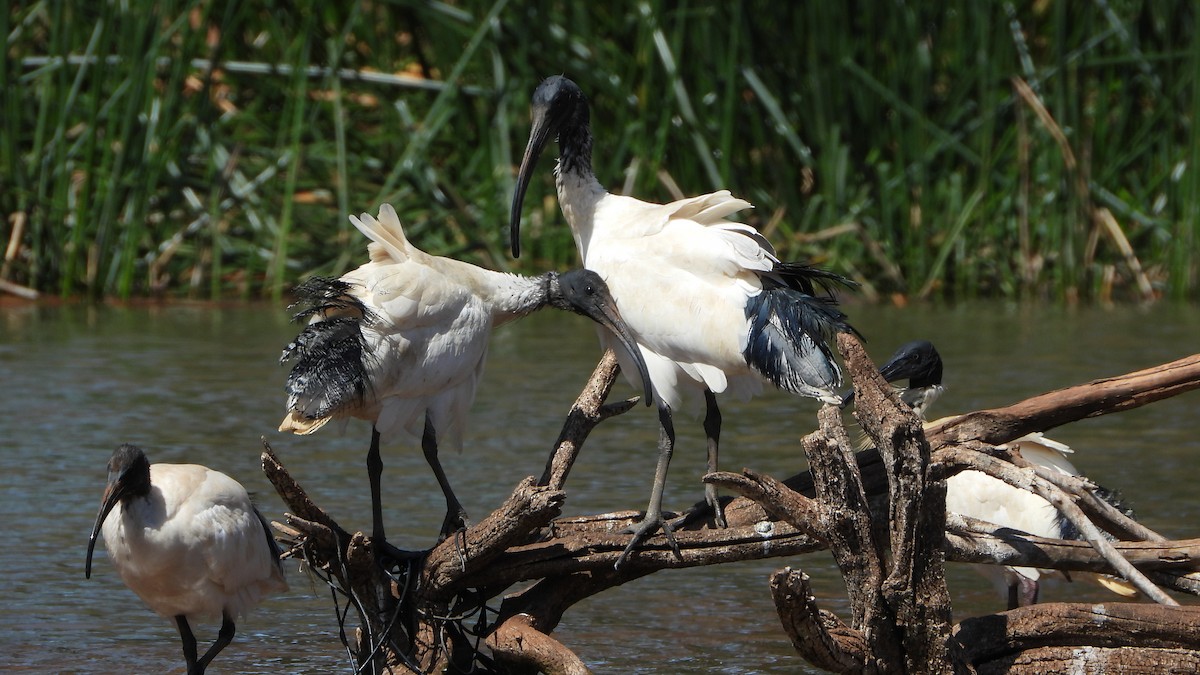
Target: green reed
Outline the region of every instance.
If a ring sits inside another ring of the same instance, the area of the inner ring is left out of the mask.
[[[576,252],[553,197],[552,158],[544,158],[527,200],[521,261],[507,255],[508,201],[528,130],[528,96],[542,76],[566,72],[592,100],[596,174],[611,189],[656,201],[728,187],[757,206],[744,217],[768,233],[783,257],[810,259],[861,280],[866,298],[1024,297],[1063,300],[1143,297],[1148,283],[1156,294],[1195,299],[1200,291],[1195,249],[1200,228],[1200,13],[1191,1],[1098,0],[1090,3],[734,3],[645,1],[614,5],[537,1],[294,3],[42,0],[9,7],[0,25],[6,38],[0,153],[0,232],[6,252],[0,279],[66,296],[188,295],[198,297],[278,297],[304,275],[340,273],[364,258],[364,243],[345,216],[393,202],[418,246],[497,268],[531,271],[576,264]]]

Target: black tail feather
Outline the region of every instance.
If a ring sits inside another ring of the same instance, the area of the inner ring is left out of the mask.
[[[317,316],[325,317],[306,325],[295,339],[283,349],[280,364],[291,360],[295,362],[285,385],[288,396],[288,407],[308,419],[322,418],[347,405],[362,404],[369,390],[369,348],[362,328],[374,319],[374,314],[358,299],[349,294],[350,285],[338,279],[313,277],[294,289],[298,299],[290,308],[302,307],[293,318],[299,322]]]
[[[746,315],[750,322],[749,339],[744,354],[747,364],[782,389],[797,393],[805,385],[822,390],[830,390],[841,383],[841,375],[829,343],[838,332],[854,332],[831,297],[818,297],[791,287],[778,286],[766,289],[747,303]]]
[[[831,297],[837,289],[851,289],[859,287],[858,283],[839,274],[800,262],[778,262],[770,273],[764,276],[765,279],[778,285],[794,289],[812,296],[819,296],[819,291]]]

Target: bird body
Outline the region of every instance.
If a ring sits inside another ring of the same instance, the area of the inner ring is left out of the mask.
[[[946,479],[946,510],[1044,538],[1079,539],[1081,534],[1052,504],[1032,492],[1018,488],[980,471],[966,470]],[[930,404],[942,394],[943,362],[931,342],[920,340],[903,344],[879,370],[888,382],[908,381],[906,386],[899,389],[900,396],[923,421]],[[1074,451],[1064,444],[1035,431],[1001,446],[1016,451],[1031,464],[1072,476],[1082,475],[1066,456]],[[1040,577],[1053,571],[1027,567],[976,565],[976,569],[1007,593],[1010,608],[1036,603]],[[1126,581],[1099,575],[1089,575],[1098,583],[1113,592],[1128,597],[1137,593]],[[1099,491],[1100,497],[1112,500],[1111,492]],[[844,403],[848,403],[854,397],[848,394]]]
[[[437,455],[441,446],[461,451],[468,413],[483,373],[491,332],[499,326],[547,306],[584,314],[616,334],[615,342],[634,343],[603,281],[592,272],[581,270],[530,277],[492,271],[444,257],[432,256],[409,244],[393,207],[383,204],[378,219],[366,213],[350,219],[370,240],[368,262],[337,279],[314,278],[295,289],[305,307],[296,317],[309,323],[284,351],[282,361],[295,360],[287,384],[287,413],[279,430],[310,435],[332,419],[361,418],[373,423],[372,447],[367,456],[372,485],[375,537],[383,540],[378,489],[378,444],[408,437],[419,440],[447,500],[447,516],[441,535],[465,526],[465,513],[448,483]],[[634,359],[630,369],[645,373],[640,357]],[[644,384],[649,398],[649,379]]]
[[[278,549],[263,518],[254,507],[245,489],[231,477],[198,464],[149,464],[141,450],[125,444],[115,452],[109,466],[110,478],[89,544],[85,574],[90,577],[92,556],[98,533],[102,533],[107,552],[123,582],[155,613],[175,621],[184,640],[190,673],[199,673],[233,636],[234,623],[267,596],[287,590]],[[222,616],[221,637],[204,658],[198,660],[188,621]]]
[[[208,619],[219,617],[223,611],[240,618],[267,596],[288,589],[270,546],[269,535],[243,487],[227,475],[197,464],[152,464],[151,469],[151,494],[115,506],[101,527],[106,549],[123,582],[155,612],[169,619],[179,615]]]
[[[1032,492],[1018,488],[984,473],[968,469],[946,479],[946,510],[1044,538],[1071,539],[1078,538],[1078,532],[1049,502]],[[1069,446],[1034,432],[1008,443],[1004,447],[1018,451],[1022,457],[1032,464],[1054,470],[1064,475],[1077,476],[1081,474],[1065,455],[1073,452]],[[1042,577],[1042,571],[1032,567],[1006,567],[1000,575],[995,565],[976,566],[987,576],[994,579],[998,586],[1006,587],[1016,580],[1010,575],[1019,575],[1022,579],[1037,582]]]
[[[751,226],[727,220],[728,216],[752,206],[724,190],[661,205],[607,192],[594,175],[591,164],[592,141],[587,101],[576,84],[558,75],[544,80],[533,93],[531,136],[518,175],[510,217],[514,257],[518,255],[521,207],[533,168],[545,144],[557,136],[560,154],[555,170],[557,196],[584,265],[605,279],[635,339],[649,371],[662,428],[659,467],[646,517],[618,564],[641,538],[661,525],[661,494],[674,437],[672,411],[704,412],[709,445],[709,470],[715,470],[720,418],[714,395],[722,392],[744,400],[762,391],[764,381],[796,394],[835,403],[842,375],[827,343],[837,331],[852,331],[830,296],[818,297],[817,288],[850,283],[840,277],[804,265],[780,262],[769,242]],[[613,347],[626,374],[633,359],[629,351],[603,338],[605,347]],[[723,520],[712,488],[707,493],[719,525]]]

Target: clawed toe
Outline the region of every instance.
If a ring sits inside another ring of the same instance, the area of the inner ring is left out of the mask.
[[[661,514],[655,517],[647,516],[642,521],[622,530],[622,533],[633,534],[632,538],[615,563],[613,568],[619,570],[633,550],[646,539],[661,529],[676,557],[682,560],[682,555],[674,535],[672,526],[662,518]]]

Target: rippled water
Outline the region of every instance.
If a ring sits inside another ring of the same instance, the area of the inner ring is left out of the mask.
[[[90,580],[82,578],[86,541],[105,481],[105,464],[115,445],[128,441],[143,447],[153,462],[199,462],[231,474],[253,491],[267,518],[279,518],[283,508],[259,469],[260,436],[266,436],[313,497],[347,527],[368,529],[370,511],[363,463],[370,428],[362,421],[304,438],[275,433],[283,407],[278,351],[294,333],[282,310],[269,306],[68,306],[0,307],[0,510],[8,535],[0,552],[6,607],[0,618],[0,670],[29,672],[182,672],[176,629],[147,611],[102,559]],[[944,414],[1007,404],[1029,395],[1178,358],[1200,349],[1200,311],[1166,304],[1149,309],[1045,309],[997,303],[945,308],[850,308],[878,362],[900,343],[918,337],[933,338],[947,363],[946,392],[937,411]],[[827,553],[798,558],[660,573],[586,601],[568,612],[556,635],[600,672],[790,673],[805,670],[782,634],[766,587],[767,574],[787,563],[810,572],[821,603],[835,611],[845,609],[840,580]],[[444,458],[450,478],[471,516],[483,517],[526,475],[539,474],[562,418],[598,357],[593,328],[577,317],[543,314],[501,330],[494,338],[487,376],[477,398],[465,454]],[[1196,393],[1054,431],[1054,436],[1076,447],[1075,463],[1100,483],[1120,489],[1146,523],[1171,536],[1195,536],[1200,506],[1193,487],[1200,446],[1195,425]],[[242,623],[234,643],[214,662],[213,672],[265,673],[347,671],[327,592],[291,568],[289,594],[270,600]],[[644,507],[655,460],[656,420],[651,410],[640,408],[597,429],[570,475],[566,514]],[[723,460],[726,468],[749,467],[783,476],[804,467],[796,440],[813,427],[816,404],[773,393],[747,404],[724,404]],[[410,550],[430,545],[441,522],[443,505],[436,483],[416,448],[386,448],[384,486],[389,537]],[[679,509],[700,498],[704,459],[699,426],[682,422],[665,504]],[[1001,608],[1001,597],[967,569],[951,569],[956,618]],[[1044,591],[1044,599],[1111,600],[1085,584],[1064,584]],[[200,642],[212,640],[216,626],[199,626]]]

